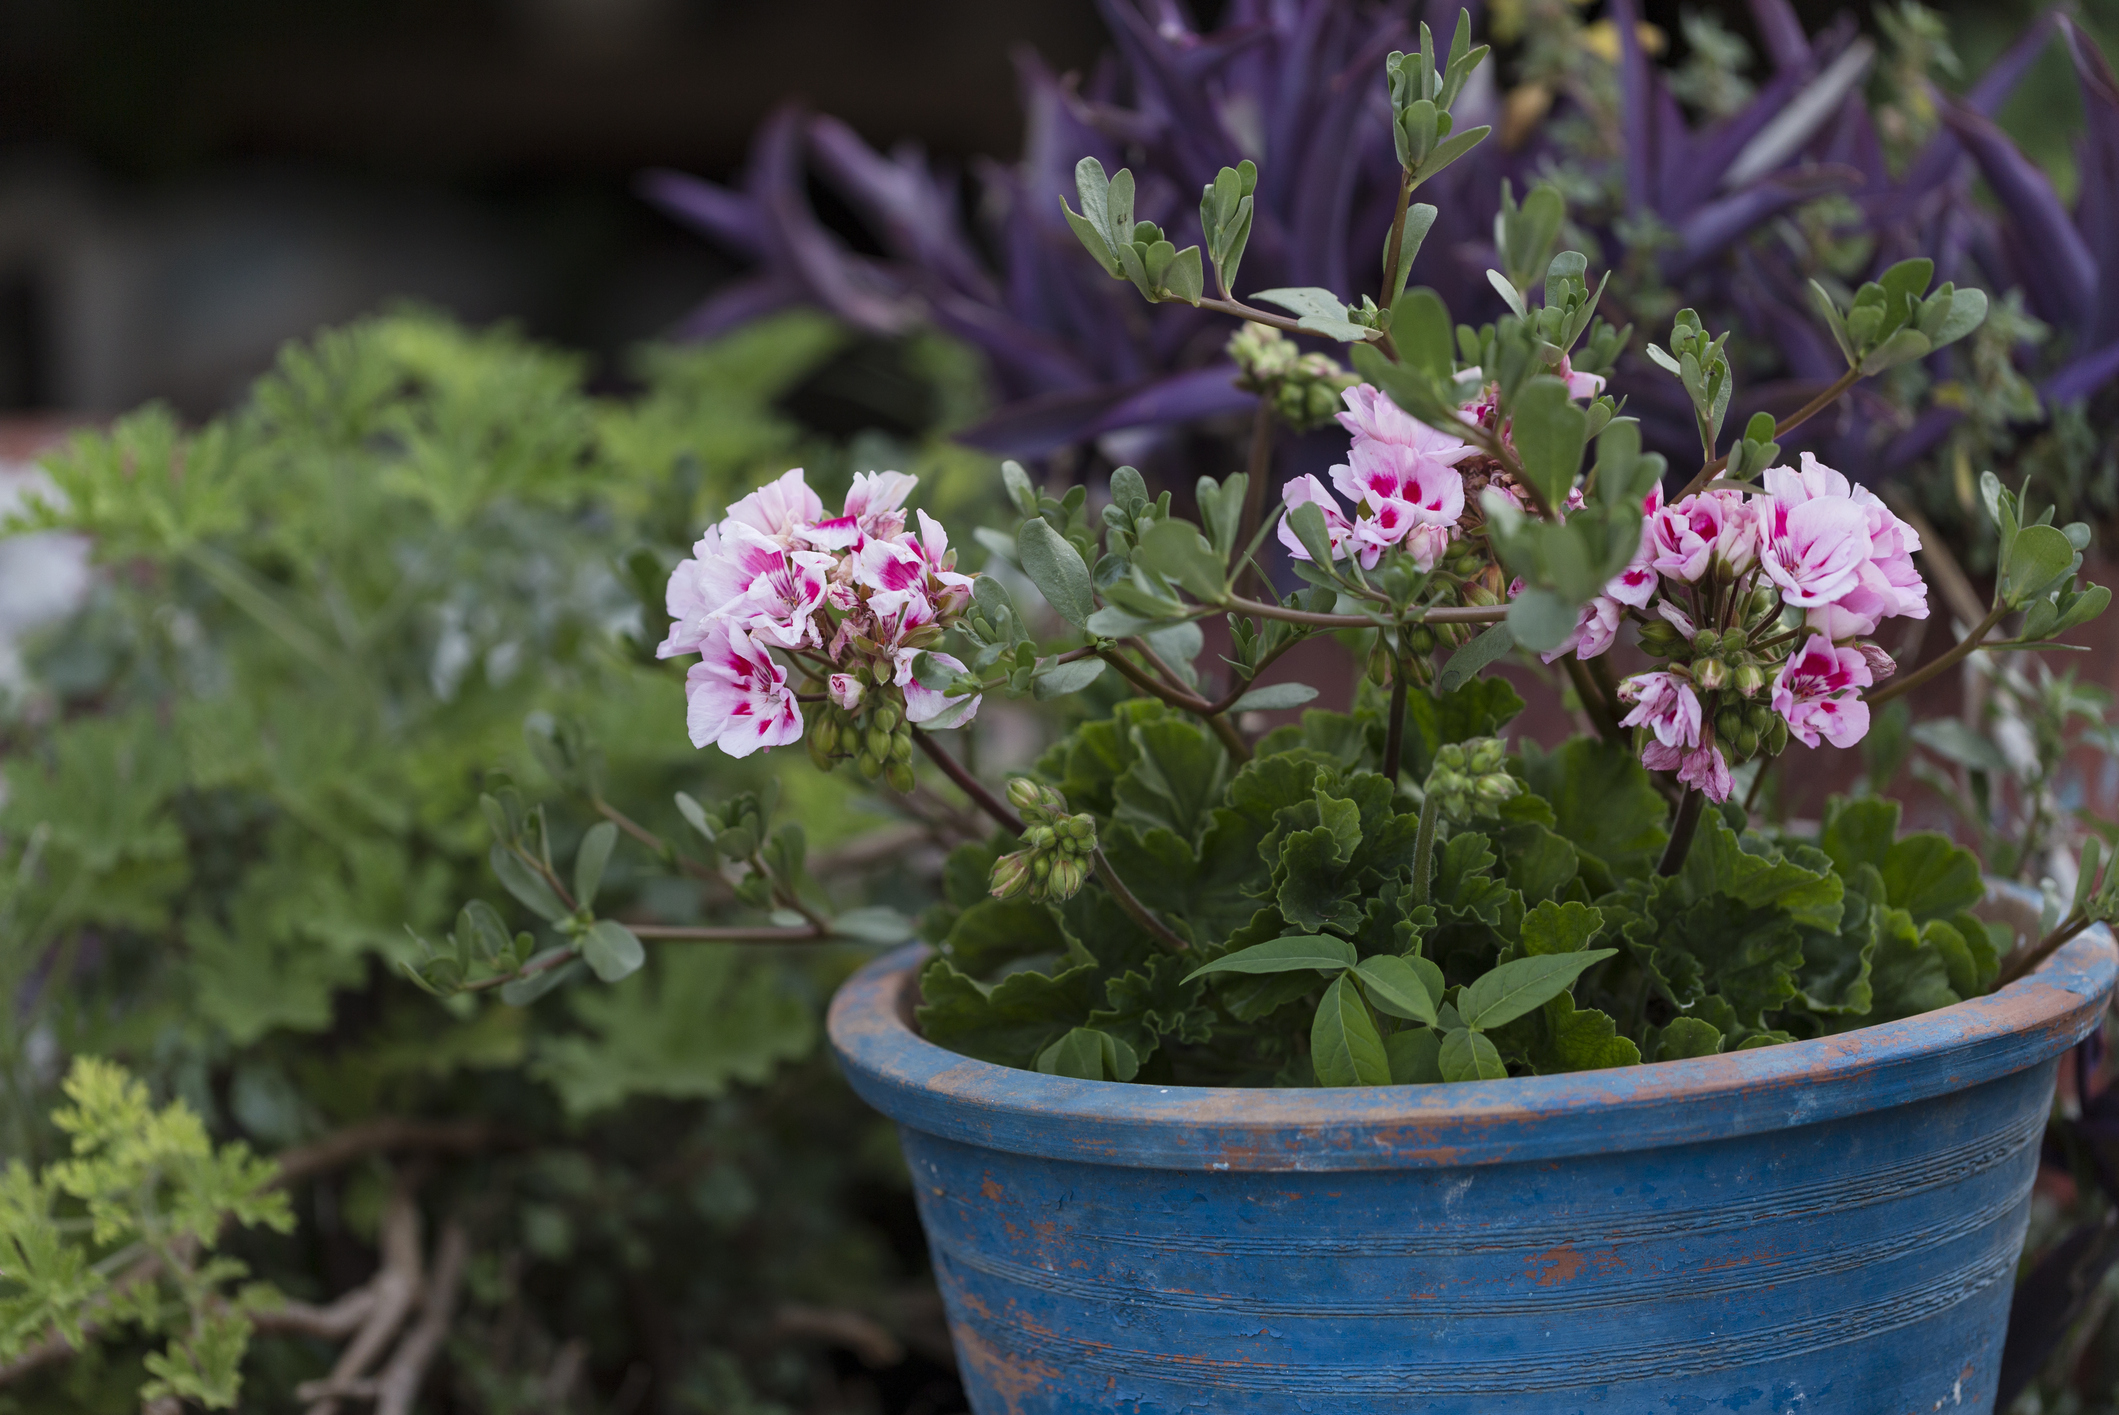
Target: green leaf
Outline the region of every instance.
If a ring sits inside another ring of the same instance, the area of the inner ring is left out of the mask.
[[[1314,502],[1305,502],[1289,510],[1286,519],[1315,565],[1327,569],[1333,562],[1328,529],[1321,510]]]
[[[1575,483],[1587,441],[1587,413],[1572,401],[1565,383],[1554,376],[1542,375],[1530,379],[1518,394],[1514,408],[1512,438],[1526,478],[1540,492],[1547,507],[1560,507]],[[1570,611],[1569,629],[1574,620]]]
[[[617,826],[608,820],[592,825],[585,833],[576,855],[574,865],[576,901],[581,909],[587,910],[592,908],[617,837]]]
[[[1988,300],[1985,292],[1976,288],[1953,289],[1947,312],[1939,324],[1929,331],[1929,337],[1934,347],[1939,349],[1970,334],[1985,321],[1988,311]]]
[[[1925,940],[1908,911],[1891,907],[1881,911],[1878,926],[1878,944],[1872,975],[1874,1002],[1870,1013],[1859,1024],[1868,1025],[1926,1013],[1962,1000],[1950,984],[1950,960],[1932,937]]]
[[[1133,1048],[1109,1033],[1090,1027],[1075,1027],[1038,1055],[1035,1069],[1041,1073],[1087,1080],[1132,1081],[1138,1072],[1139,1060]]]
[[[1984,899],[1985,889],[1978,858],[1937,832],[1920,832],[1895,842],[1880,870],[1891,906],[1907,910],[1916,924],[1948,917],[1971,907]]]
[[[1311,1060],[1320,1086],[1391,1085],[1391,1072],[1385,1047],[1358,989],[1343,975],[1330,983],[1318,1007],[1311,1031]]]
[[[1705,1019],[1694,1016],[1679,1016],[1663,1027],[1653,1059],[1658,1062],[1711,1056],[1719,1052],[1722,1041],[1721,1030]]]
[[[922,972],[920,986],[923,1005],[916,1011],[916,1022],[925,1039],[973,1058],[1024,1069],[1034,1069],[1036,1057],[1055,1039],[1083,1023],[1102,1000],[1103,968],[1087,961],[1054,975],[1029,970],[1010,973],[989,987],[962,973],[947,958],[937,958]]]
[[[646,955],[641,941],[629,930],[617,922],[606,919],[597,921],[583,937],[581,948],[583,958],[601,981],[613,984],[643,967]]]
[[[1319,690],[1309,685],[1289,682],[1252,689],[1236,700],[1228,710],[1232,713],[1285,710],[1300,706],[1316,698]]]
[[[1896,331],[1863,357],[1859,367],[1863,376],[1872,376],[1893,367],[1928,355],[1934,350],[1930,338],[1916,330],[1903,328]]]
[[[1135,562],[1192,592],[1198,598],[1210,602],[1219,600],[1227,591],[1225,560],[1191,523],[1175,519],[1158,520],[1140,537]]]
[[[515,852],[496,842],[489,850],[489,863],[503,885],[520,903],[549,922],[557,922],[568,917],[569,912],[541,875],[534,871]]]
[[[1446,384],[1454,374],[1454,324],[1444,303],[1436,292],[1426,287],[1419,287],[1407,291],[1394,302],[1391,327],[1394,341],[1404,360],[1432,380]]]
[[[1453,1082],[1506,1079],[1507,1070],[1493,1042],[1481,1033],[1458,1026],[1450,1031],[1442,1039],[1437,1059],[1443,1080]]]
[[[1525,956],[1566,954],[1582,951],[1603,926],[1604,916],[1601,910],[1576,901],[1557,903],[1547,900],[1538,904],[1525,915],[1521,929],[1520,946]]]
[[[1347,306],[1331,291],[1318,287],[1295,287],[1259,291],[1251,298],[1275,304],[1297,315],[1297,324],[1305,331],[1344,342],[1359,342],[1375,337],[1377,331],[1350,321],[1347,317]]]
[[[1491,626],[1450,656],[1437,675],[1433,689],[1436,694],[1445,694],[1453,691],[1513,650],[1515,646],[1514,637],[1507,622]]]
[[[2009,773],[2008,761],[1994,742],[1956,717],[1928,719],[1914,724],[1910,734],[1919,744],[1958,764],[2004,776]]]
[[[1470,983],[1458,1000],[1458,1012],[1470,1028],[1481,1031],[1497,1027],[1545,1004],[1548,1000],[1569,989],[1580,974],[1592,965],[1616,954],[1616,949],[1599,949],[1528,957],[1500,965]]]
[[[1592,737],[1575,737],[1549,754],[1524,746],[1523,771],[1532,791],[1552,805],[1555,816],[1553,829],[1575,847],[1594,894],[1608,893],[1618,879],[1646,877],[1666,844],[1668,808],[1633,751]]]
[[[1408,959],[1390,955],[1380,955],[1361,960],[1354,971],[1373,1005],[1380,1011],[1392,1016],[1433,1025],[1436,1021],[1435,1002],[1424,979]]]
[[[1640,1064],[1642,1054],[1632,1040],[1618,1035],[1615,1019],[1595,1008],[1577,1009],[1571,995],[1562,992],[1526,1019],[1539,1027],[1539,1039],[1528,1049],[1527,1058],[1540,1075],[1615,1068]]]
[[[1026,574],[1061,618],[1078,629],[1083,628],[1095,607],[1089,571],[1075,547],[1040,517],[1025,520],[1017,532],[1016,544],[1017,556]]]
[[[1399,238],[1399,248],[1394,287],[1384,301],[1395,309],[1404,290],[1413,264],[1439,213],[1436,207],[1421,203],[1409,204]],[[1384,269],[1391,269],[1391,231],[1386,227],[1382,264]],[[1393,328],[1397,328],[1397,319],[1394,311]],[[1446,368],[1441,376],[1448,377],[1449,372]],[[1401,355],[1405,352],[1401,343]]]
[[[1440,1083],[1444,1078],[1438,1060],[1443,1037],[1430,1028],[1413,1028],[1396,1031],[1384,1041],[1393,1085]]]
[[[564,986],[580,976],[586,970],[578,960],[506,983],[499,990],[500,1001],[511,1007],[527,1007],[545,995]]]
[[[1038,513],[1039,500],[1037,491],[1028,474],[1021,464],[1013,460],[1004,460],[1001,466],[1004,487],[1012,503],[1023,518],[1035,517]],[[996,580],[995,589],[1000,588]]]
[[[1305,970],[1332,972],[1355,967],[1358,961],[1354,945],[1347,940],[1327,935],[1298,935],[1278,939],[1245,948],[1217,959],[1188,973],[1187,980],[1221,972],[1248,974],[1278,973]]]
[[[2004,580],[2004,595],[2009,605],[2019,608],[2050,592],[2073,571],[2078,561],[2078,554],[2066,535],[2055,526],[2034,524],[2021,527],[2007,556]]]
[[[1030,957],[1057,959],[1068,951],[1068,938],[1049,907],[1023,899],[997,900],[986,895],[986,879],[992,861],[988,856],[978,870],[975,900],[963,908],[941,944],[941,953],[965,975],[975,979],[987,977],[1001,967]]]
[[[895,909],[884,906],[867,906],[841,911],[830,920],[832,935],[872,944],[889,945],[908,941],[915,936],[914,922]]]
[[[1510,602],[1506,624],[1516,644],[1533,652],[1544,653],[1556,648],[1572,633],[1580,611],[1552,590],[1530,585]]]
[[[1107,667],[1106,661],[1097,657],[1087,657],[1041,669],[1032,676],[1033,696],[1042,702],[1069,696],[1086,688],[1100,678]]]

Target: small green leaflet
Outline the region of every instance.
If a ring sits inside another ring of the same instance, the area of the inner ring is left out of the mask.
[[[1327,935],[1300,935],[1277,939],[1232,953],[1194,970],[1184,981],[1218,972],[1257,974],[1288,972],[1304,970],[1337,971],[1355,967],[1358,961],[1354,945],[1347,940]]]
[[[1076,628],[1082,628],[1095,608],[1090,574],[1077,549],[1040,517],[1026,520],[1019,529],[1014,547],[1025,572],[1061,618]]]
[[[1282,710],[1300,706],[1316,698],[1319,690],[1308,685],[1299,683],[1279,683],[1251,690],[1236,700],[1228,710],[1233,713]]]
[[[1432,1025],[1436,1022],[1436,998],[1431,994],[1426,981],[1407,959],[1387,955],[1364,959],[1358,965],[1355,973],[1376,1009],[1393,1016]]]
[[[1311,1060],[1320,1086],[1391,1085],[1391,1071],[1385,1047],[1360,993],[1344,974],[1328,987],[1317,1011],[1311,1034]]]
[[[1042,1073],[1088,1080],[1131,1081],[1138,1072],[1138,1055],[1131,1046],[1107,1032],[1087,1027],[1075,1027],[1039,1054],[1035,1068]]]
[[[1443,1038],[1438,1057],[1438,1064],[1444,1080],[1452,1082],[1506,1079],[1507,1072],[1494,1043],[1480,1032],[1461,1027],[1452,1030]]]
[[[1614,948],[1530,956],[1497,966],[1467,986],[1457,1002],[1458,1011],[1470,1028],[1484,1031],[1521,1017],[1566,990],[1587,967],[1617,954]]]
[[[640,939],[618,922],[606,919],[597,921],[584,936],[581,951],[584,959],[600,980],[609,983],[621,980],[639,969],[645,962],[645,951]]]
[[[1276,288],[1258,292],[1251,298],[1269,302],[1289,310],[1298,316],[1297,324],[1305,331],[1345,342],[1359,342],[1377,337],[1379,331],[1351,322],[1347,317],[1348,307],[1330,291],[1319,287]]]

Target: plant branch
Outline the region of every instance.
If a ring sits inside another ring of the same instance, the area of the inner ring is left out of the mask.
[[[1231,315],[1248,321],[1262,324],[1290,333],[1312,334],[1312,331],[1303,329],[1297,319],[1263,310],[1232,300],[1204,297],[1198,301],[1198,308]]]
[[[1178,953],[1189,951],[1190,943],[1165,925],[1135,897],[1117,874],[1100,845],[1093,850],[1092,859],[1096,875],[1123,910],[1167,951]]]
[[[997,796],[959,763],[929,734],[916,726],[911,733],[914,742],[979,808],[1010,833],[1020,836],[1026,829],[1025,823],[1005,801]]]
[[[781,927],[729,927],[635,924],[624,925],[628,930],[643,939],[740,943],[805,943],[831,940],[834,936],[828,922],[821,926]]]
[[[1292,609],[1230,593],[1219,603],[1227,609],[1261,618],[1325,628],[1374,629],[1378,621],[1367,616],[1329,614]],[[1445,623],[1490,624],[1506,620],[1508,605],[1487,606],[1438,606],[1410,612],[1401,623]]]
[[[1620,745],[1626,741],[1626,730],[1620,726],[1616,708],[1587,665],[1577,656],[1571,653],[1565,657],[1567,672],[1588,717],[1607,742]]]
[[[1776,439],[1794,430],[1833,404],[1862,377],[1857,369],[1849,369],[1823,391],[1796,412],[1777,422],[1775,428]],[[1706,463],[1673,501],[1681,500],[1695,493],[1726,468],[1729,457],[1725,454]]]
[[[1235,544],[1238,549],[1250,546],[1256,537],[1263,518],[1267,486],[1271,477],[1274,447],[1274,415],[1270,399],[1262,392],[1258,397],[1253,420],[1252,437],[1247,459],[1247,481],[1244,508]],[[1264,589],[1264,574],[1254,561],[1247,558],[1239,570],[1239,579],[1259,589]]]
[[[1268,651],[1252,669],[1249,679],[1237,675],[1236,680],[1227,692],[1210,706],[1210,711],[1216,714],[1226,713],[1232,709],[1235,703],[1256,686],[1258,677],[1279,658],[1304,639],[1299,637],[1291,636],[1279,645]]]
[[[1996,991],[2022,978],[2044,962],[2061,947],[2084,931],[2096,921],[2082,914],[2076,914],[2058,926],[2033,947],[2014,958],[2003,967],[1990,991]]]
[[[1415,905],[1429,904],[1431,897],[1432,861],[1440,800],[1435,792],[1427,792],[1424,796],[1416,838],[1413,881],[1413,896]]]
[[[1697,788],[1687,787],[1680,799],[1669,840],[1657,868],[1657,874],[1666,877],[1676,875],[1683,866],[1694,838],[1704,803],[1704,796]]]
[[[1873,707],[1887,702],[1925,683],[1954,666],[1979,647],[1993,629],[2009,611],[2005,604],[1997,604],[1961,639],[1950,649],[1925,666],[1911,673],[1899,675],[1863,694],[1864,700]]]
[[[1399,781],[1407,699],[1407,663],[1402,657],[1392,660],[1392,683],[1387,722],[1387,732],[1382,763],[1382,773],[1395,792]]]

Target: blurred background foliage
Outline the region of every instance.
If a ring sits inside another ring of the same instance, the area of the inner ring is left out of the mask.
[[[228,1247],[296,1301],[322,1305],[384,1277],[405,1214],[460,1222],[469,1244],[462,1307],[422,1409],[945,1414],[962,1408],[894,1142],[818,1054],[822,1002],[864,951],[662,944],[626,983],[575,985],[526,1008],[428,999],[393,969],[476,897],[527,923],[491,878],[478,794],[503,779],[548,809],[560,859],[594,819],[524,743],[529,720],[577,721],[604,754],[609,795],[666,838],[685,829],[672,797],[778,791],[835,903],[919,911],[934,900],[946,850],[978,832],[946,795],[923,792],[895,812],[794,754],[736,763],[685,747],[676,674],[651,660],[660,576],[727,500],[794,464],[831,498],[858,469],[919,473],[919,504],[966,529],[996,513],[995,450],[1023,437],[1059,481],[1135,459],[1170,478],[1243,454],[1248,397],[1230,395],[1214,321],[1113,331],[1094,306],[1051,316],[1083,262],[1067,235],[1051,268],[1004,218],[1051,160],[1100,149],[1184,188],[1185,165],[1154,145],[1104,148],[1158,61],[1129,3],[730,6],[695,0],[343,0],[291,8],[247,0],[28,0],[0,12],[0,410],[61,424],[162,400],[56,455],[129,489],[64,513],[88,539],[0,541],[0,584],[21,604],[66,581],[36,628],[0,605],[0,1158],[52,1159],[55,1087],[75,1056],[114,1056],[224,1137],[297,1159],[292,1234],[239,1233]],[[1671,269],[1681,214],[1643,217],[1624,161],[1628,54],[1650,63],[1690,141],[1777,89],[1771,14],[1794,14],[1823,68],[1863,39],[1877,46],[1857,90],[1881,170],[1898,181],[1945,128],[1927,84],[1968,95],[2050,12],[2015,0],[1939,7],[1645,3],[1629,47],[1610,5],[1502,0],[1473,9],[1501,49],[1494,161],[1465,164],[1418,281],[1474,317],[1500,175],[1561,185],[1644,344],[1685,298],[1751,321],[1782,296],[1753,255],[1854,281],[1900,237],[1845,190],[1809,190],[1735,224],[1699,269]],[[1988,275],[1997,312],[1962,361],[1903,374],[1845,428],[1848,471],[1871,474],[1938,378],[1963,416],[1893,465],[1976,580],[1981,547],[1958,537],[1967,469],[2036,476],[2032,498],[2111,527],[2119,511],[2119,405],[2108,381],[2040,396],[2095,346],[2090,317]],[[2002,872],[2032,879],[2110,816],[2119,782],[2105,659],[2060,676],[2005,665],[1875,734],[1854,791],[1912,789]],[[2086,1058],[2063,1103],[2027,1270],[2062,1259],[2046,1344],[2023,1354],[2024,1411],[2113,1412],[2119,1379],[2101,1058]],[[1992,115],[2068,212],[2086,193],[2084,71],[2050,29]],[[0,1382],[0,1410],[135,1409],[148,1343],[122,1339]],[[605,889],[619,916],[711,922],[724,901],[622,843]],[[252,1408],[286,1408],[336,1360],[339,1341],[282,1327],[259,1336],[246,1368]],[[1232,3],[1190,10],[1198,28],[1331,9],[1348,62],[1402,6]],[[809,265],[773,266],[740,239],[746,202],[770,193]],[[977,739],[989,758],[1027,760],[1048,724],[990,705]],[[635,191],[643,169],[683,170],[729,195],[689,209],[664,184],[660,212]],[[1957,196],[2005,236],[2025,213],[1970,167]],[[2119,0],[2072,9],[2084,35],[2119,53]],[[1788,346],[1741,376],[1743,392],[1801,381]],[[1374,260],[1353,181],[1347,195],[1349,266]],[[1177,396],[1112,420],[1114,406],[1168,376]],[[2000,237],[1967,256],[1984,272],[2026,263]],[[1282,475],[1320,457],[1330,437],[1282,442]],[[1057,328],[1042,345],[986,315]]]

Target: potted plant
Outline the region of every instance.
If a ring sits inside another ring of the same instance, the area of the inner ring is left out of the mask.
[[[1083,159],[1068,220],[1093,258],[1151,302],[1180,301],[1246,321],[1230,347],[1248,384],[1291,419],[1340,400],[1346,460],[1283,486],[1270,516],[1262,473],[1200,480],[1194,521],[1122,466],[1092,516],[1086,485],[1049,496],[1012,462],[1002,474],[1022,521],[972,576],[899,473],[862,474],[834,516],[796,470],[731,506],[670,578],[664,657],[686,657],[690,737],[738,756],[803,741],[815,761],[909,792],[923,755],[1000,828],[952,857],[929,940],[864,969],[834,1002],[830,1034],[855,1088],[899,1123],[968,1387],[980,1413],[1094,1410],[1986,1409],[2058,1056],[2094,1025],[2113,983],[2119,876],[2088,846],[2071,900],[1990,893],[1975,857],[1932,832],[1901,835],[1895,802],[1845,799],[1803,835],[1756,827],[1744,804],[1793,748],[1860,741],[1873,709],[1983,648],[2037,648],[2102,611],[2110,592],[2077,581],[2087,529],[2039,520],[1990,473],[1980,483],[2001,547],[1991,608],[1944,654],[1905,670],[1875,636],[1888,621],[1928,616],[1917,534],[1876,496],[1809,454],[1786,466],[1779,441],[1863,379],[1931,356],[1980,325],[1987,301],[1907,259],[1843,299],[1816,291],[1846,371],[1793,414],[1722,433],[1738,359],[1687,310],[1649,355],[1678,380],[1698,426],[1703,464],[1675,493],[1601,378],[1632,332],[1603,323],[1584,255],[1553,250],[1566,216],[1557,192],[1503,193],[1492,282],[1511,312],[1485,328],[1460,326],[1404,273],[1437,212],[1412,195],[1485,135],[1455,130],[1450,109],[1482,57],[1461,21],[1451,47],[1391,54],[1386,71],[1401,173],[1378,302],[1308,287],[1234,296],[1259,174],[1221,169],[1198,209],[1204,253],[1135,218],[1133,177]],[[536,826],[493,806],[503,883],[565,937],[546,952],[473,926],[417,972],[440,992],[492,986],[521,1002],[585,967],[608,979],[640,966],[639,936],[592,909],[613,826],[586,836],[570,895]],[[685,800],[687,817],[776,930],[661,930],[664,937],[874,938],[885,921],[830,916],[756,799],[713,810]],[[1094,709],[1028,773],[993,791],[939,739],[994,693],[1086,700]],[[1594,731],[1548,752],[1499,735],[1522,701],[1489,667],[1519,650],[1543,659]],[[1362,664],[1352,702],[1263,732],[1256,714],[1305,706],[1317,690],[1267,676],[1297,644],[1334,634]],[[1277,541],[1304,588],[1281,595],[1259,559]],[[1292,333],[1348,343],[1353,371],[1290,344]],[[1623,629],[1652,665],[1622,678],[1609,668]],[[1226,624],[1213,668],[1202,623]]]

